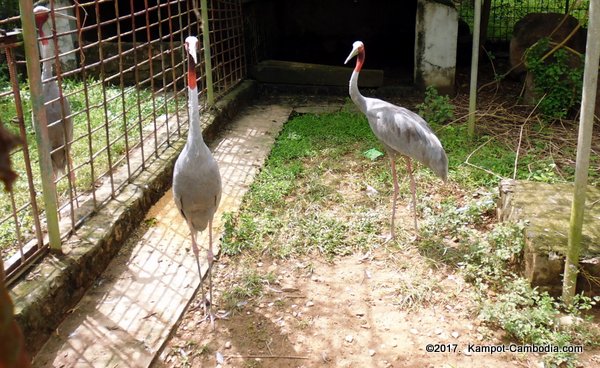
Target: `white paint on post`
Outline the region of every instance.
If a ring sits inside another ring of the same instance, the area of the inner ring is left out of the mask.
[[[421,87],[433,86],[445,93],[453,92],[456,72],[456,53],[458,26],[458,11],[452,6],[431,0],[419,0],[418,5],[416,19],[415,60],[415,68],[414,73],[415,83]]]
[[[469,111],[468,124],[468,134],[471,139],[474,135],[475,122],[476,100],[478,72],[479,49],[481,16],[481,0],[475,0],[475,4],[474,25],[473,30],[472,53],[470,83]]]
[[[571,305],[576,291],[576,286],[579,264],[584,214],[591,145],[598,77],[598,68],[600,56],[600,0],[590,0],[588,32],[585,61],[583,90],[582,97],[577,149],[575,186],[572,204],[569,233],[567,254],[564,273],[562,299],[565,304]]]

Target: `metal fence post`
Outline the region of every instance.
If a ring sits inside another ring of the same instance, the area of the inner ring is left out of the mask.
[[[36,140],[37,144],[42,185],[49,239],[50,249],[54,251],[61,251],[61,244],[58,219],[56,189],[50,153],[51,149],[49,141],[49,136],[46,113],[43,96],[37,35],[36,27],[34,22],[33,7],[32,1],[24,0],[19,1],[23,37],[27,71],[29,82],[31,101],[33,113],[33,123],[36,133]]]
[[[203,44],[204,48],[205,68],[206,77],[207,93],[207,103],[210,107],[214,102],[214,93],[212,73],[212,67],[210,45],[209,25],[208,16],[208,9],[207,0],[201,0],[201,14],[202,22]]]

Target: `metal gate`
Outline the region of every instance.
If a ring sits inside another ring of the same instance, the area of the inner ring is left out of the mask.
[[[0,192],[0,252],[5,264],[8,282],[12,281],[32,262],[51,248],[60,249],[62,241],[84,221],[117,194],[153,160],[160,158],[162,152],[187,131],[187,97],[183,40],[189,35],[197,35],[202,45],[198,77],[203,109],[232,89],[246,75],[241,8],[241,0],[143,0],[48,1],[35,3],[49,8],[47,34],[38,31],[31,1],[20,0],[21,16],[0,20],[0,29],[22,28],[23,32],[11,30],[0,34],[0,123],[21,137],[24,144],[11,153],[12,164],[19,175],[12,193]],[[64,119],[71,119],[73,126],[72,137],[64,130],[65,144],[53,147],[48,132],[54,126],[64,126]],[[52,154],[65,149],[70,152],[64,172],[52,170]],[[44,85],[55,84],[58,88],[58,97],[44,96]],[[44,63],[53,73],[41,75],[40,69]],[[57,115],[58,119],[50,122],[48,117]]]

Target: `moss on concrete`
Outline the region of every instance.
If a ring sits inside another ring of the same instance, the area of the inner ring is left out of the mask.
[[[15,315],[24,332],[29,353],[35,354],[50,334],[79,300],[116,254],[124,242],[139,225],[148,209],[170,188],[174,164],[185,143],[184,137],[167,148],[135,178],[122,189],[120,193],[87,221],[70,237],[63,244],[63,254],[48,254],[26,274],[24,278],[16,283],[11,291],[11,296],[15,303]],[[204,114],[205,122],[205,134],[209,141],[236,112],[254,96],[256,89],[254,82],[247,81],[242,83],[229,95],[224,97],[211,112]],[[125,175],[119,172],[114,175]]]
[[[558,294],[562,287],[562,276],[568,243],[568,236],[573,188],[573,184],[551,184],[523,181],[505,180],[500,183],[500,195],[498,209],[499,219],[503,221],[526,221],[524,258],[525,262],[524,273],[529,280],[534,285]],[[598,264],[600,259],[600,189],[592,186],[587,187],[586,212],[584,217],[581,262],[583,273],[580,277],[579,288],[593,293],[600,293],[600,285],[594,284],[591,280],[595,277],[600,277],[600,272]]]

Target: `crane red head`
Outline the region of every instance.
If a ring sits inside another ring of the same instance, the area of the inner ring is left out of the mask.
[[[365,52],[365,50],[363,42],[359,41],[355,41],[353,44],[353,48],[351,52],[343,64],[347,64],[353,57],[358,56],[356,65],[355,69],[356,71],[360,71],[364,62]]]
[[[194,36],[188,36],[185,40],[184,47],[188,55],[188,87],[191,89],[197,88],[196,75],[195,66],[197,62],[197,51],[198,39]]]
[[[50,19],[50,14],[51,10],[47,7],[42,5],[34,6],[33,13],[34,11],[34,17],[36,25],[40,38],[42,38],[42,44],[47,45],[48,43],[48,39],[44,39],[46,36],[43,29],[44,24]],[[71,20],[76,20],[77,18],[69,15],[58,12],[53,13],[56,17],[60,17]]]

